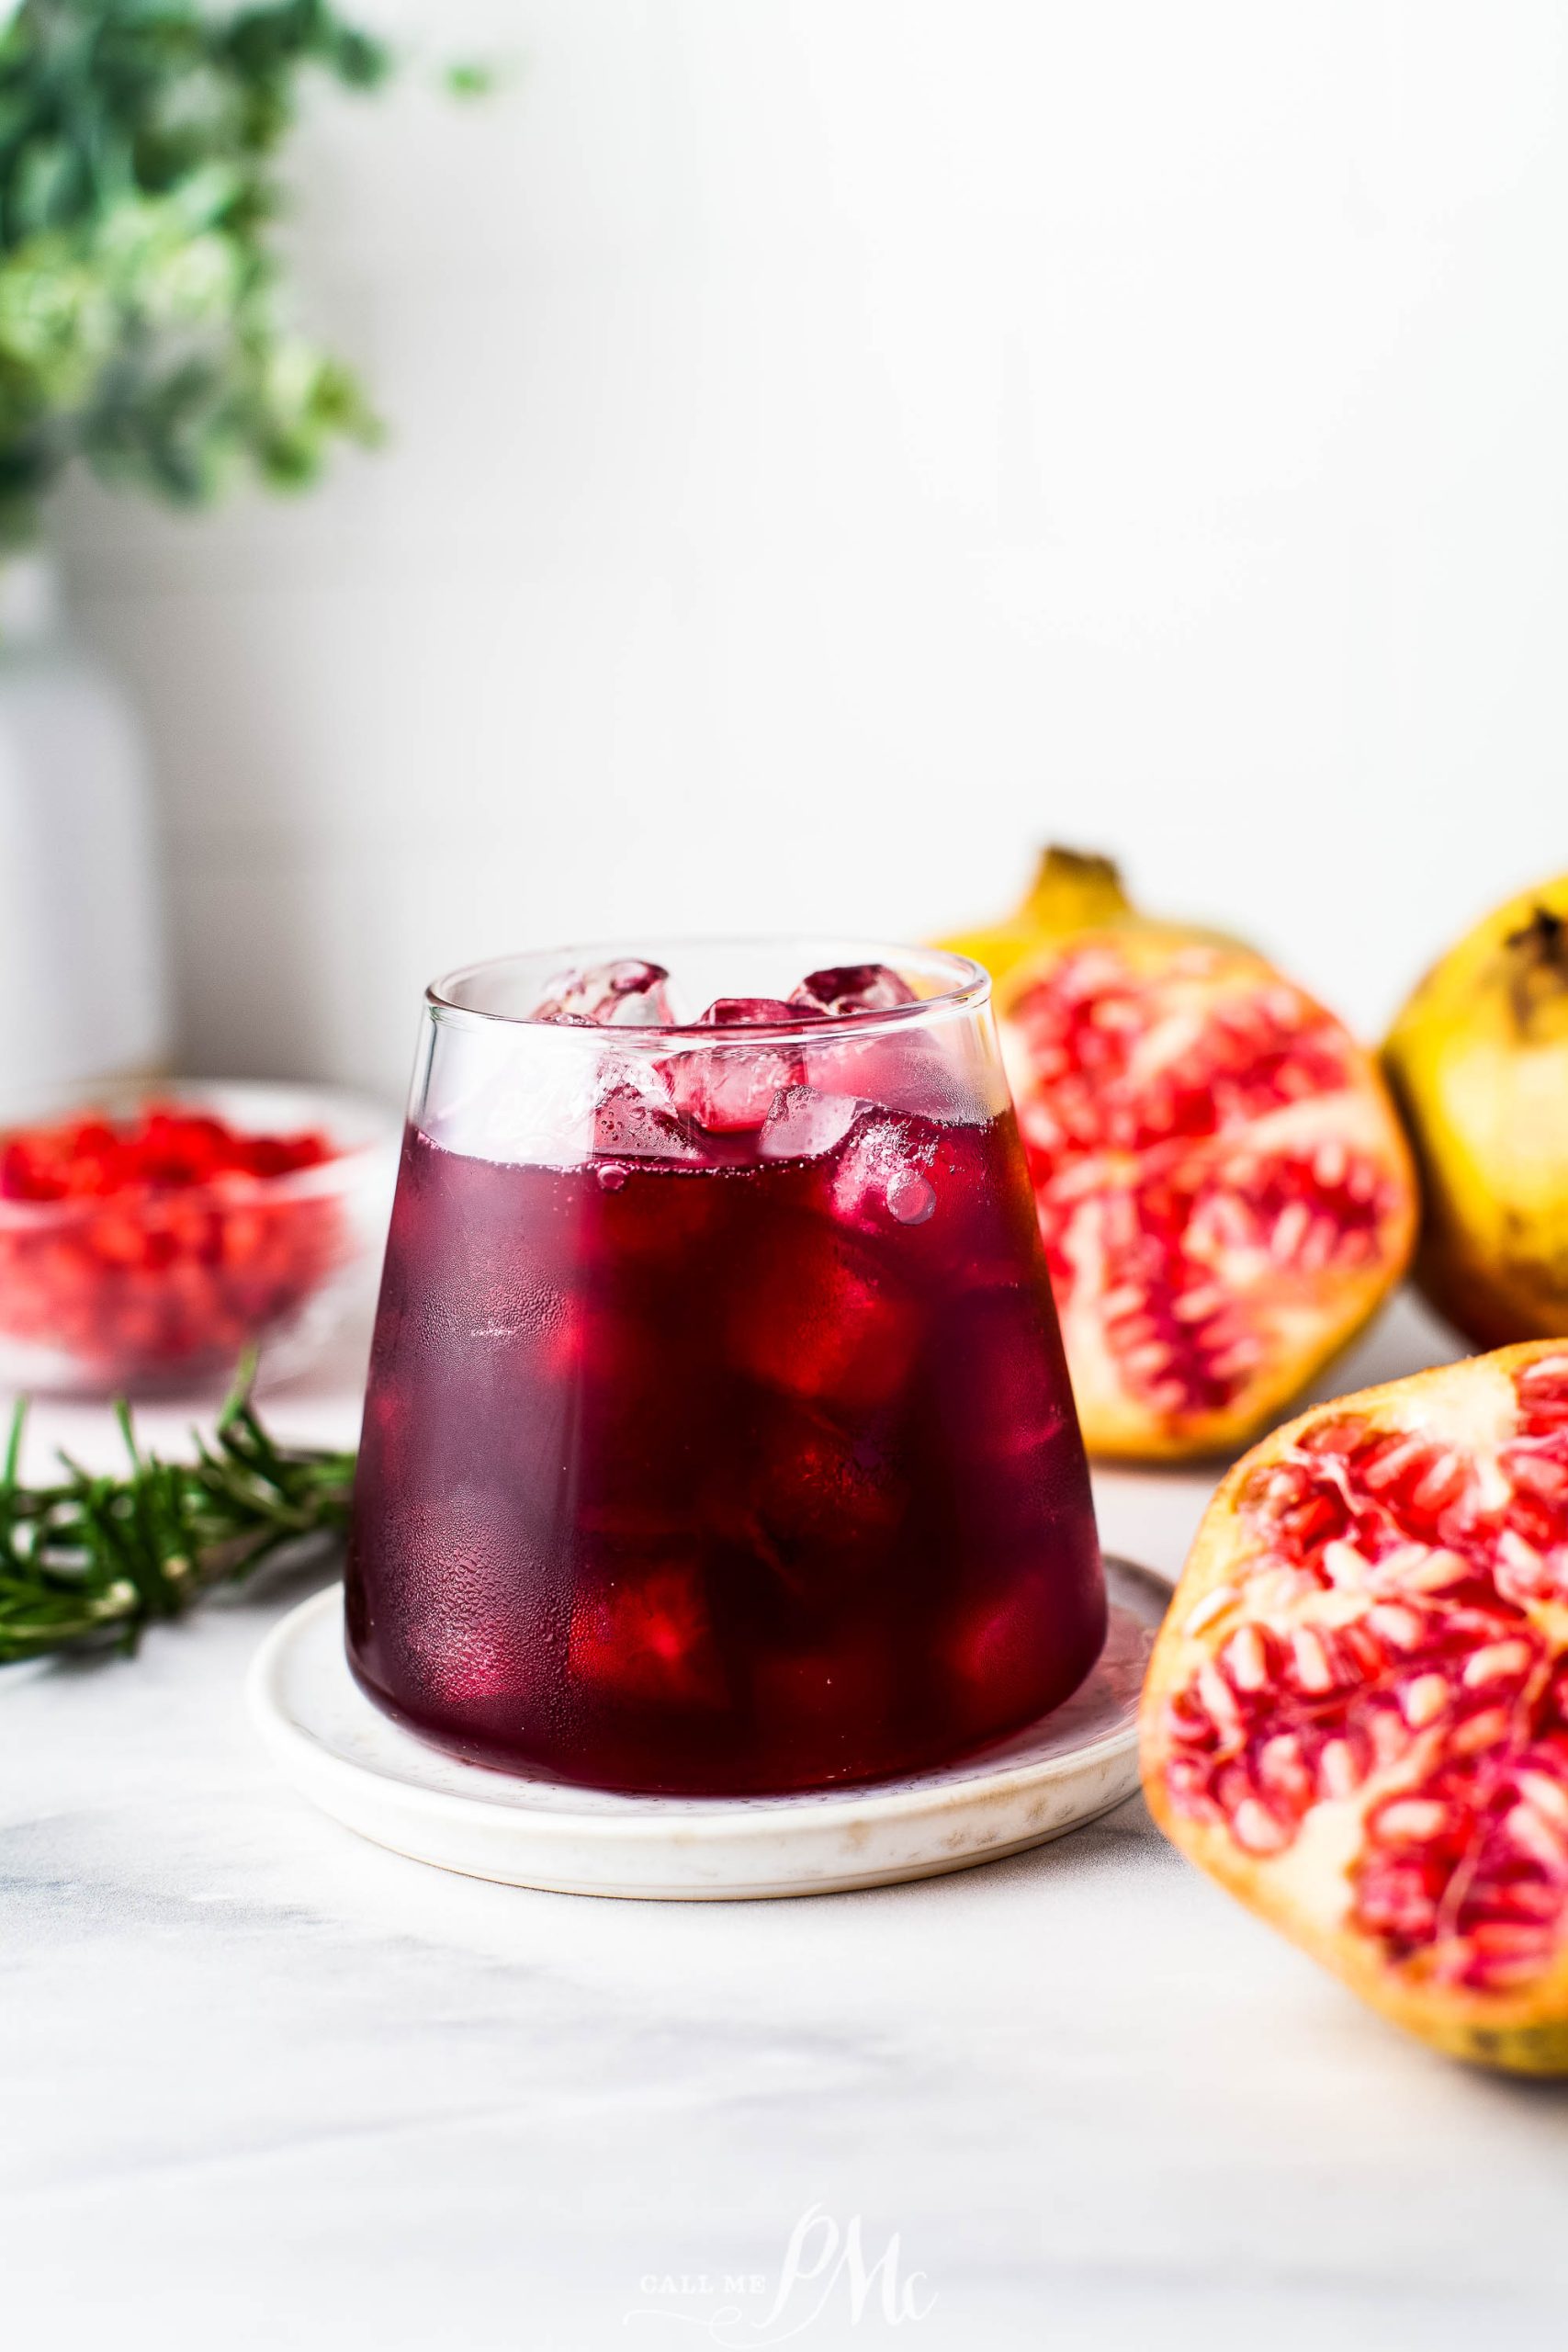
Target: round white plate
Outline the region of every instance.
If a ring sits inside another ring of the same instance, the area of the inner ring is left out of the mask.
[[[865,1786],[786,1796],[701,1799],[619,1795],[503,1772],[454,1759],[407,1734],[370,1703],[350,1674],[344,1653],[342,1587],[333,1587],[298,1606],[267,1637],[251,1668],[247,1695],[256,1724],[286,1775],[306,1796],[359,1834],[412,1858],[473,1876],[551,1891],[649,1899],[742,1899],[852,1890],[946,1872],[1021,1851],[1101,1815],[1137,1786],[1135,1710],[1148,1655],[1169,1590],[1153,1573],[1108,1557],[1111,1628],[1091,1678],[1069,1702],[1024,1732],[942,1770]]]

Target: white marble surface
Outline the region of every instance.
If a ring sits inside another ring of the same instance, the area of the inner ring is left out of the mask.
[[[0,2248],[7,2344],[366,2352],[590,2352],[617,2345],[908,2342],[916,2352],[1118,2352],[1121,2346],[1471,2347],[1479,2340],[1560,2343],[1568,2273],[1563,2210],[1568,2091],[1468,2075],[1397,2037],[1175,1859],[1135,1802],[1061,1844],[958,1877],[863,1894],[728,1906],[629,1905],[537,1894],[446,1876],[354,1839],[281,1785],[243,1714],[241,1679],[260,1634],[307,1585],[298,1580],[151,1636],[136,1663],[0,1675],[0,1867],[4,1879]],[[844,2230],[858,2214],[868,2263],[894,2233],[913,2315],[890,2325],[877,2282],[856,2320],[850,2274],[799,2286],[770,2321],[794,2226],[814,2204]],[[1122,1474],[1100,1481],[1106,1542],[1174,1569],[1205,1498],[1206,1479]],[[288,1434],[352,1437],[356,1411],[350,1368],[270,1405]],[[107,1452],[101,1417],[62,1407],[40,1416],[35,1437]],[[1362,1352],[1375,1368],[1410,1362],[1427,1337],[1406,1317]],[[762,2286],[725,2294],[726,2273]]]

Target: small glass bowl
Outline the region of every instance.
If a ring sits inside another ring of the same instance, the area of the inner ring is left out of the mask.
[[[299,1372],[332,1335],[385,1236],[395,1165],[397,1122],[377,1105],[323,1086],[245,1081],[141,1082],[96,1089],[89,1097],[29,1107],[28,1119],[7,1119],[5,1131],[99,1115],[114,1122],[162,1104],[215,1117],[248,1136],[322,1135],[333,1155],[318,1164],[273,1176],[225,1171],[200,1184],[51,1202],[0,1198],[0,1387],[100,1396],[203,1392],[226,1384],[249,1349],[258,1349],[269,1377]]]

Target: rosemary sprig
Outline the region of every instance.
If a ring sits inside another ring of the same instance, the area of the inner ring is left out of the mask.
[[[340,1533],[345,1526],[355,1458],[352,1453],[279,1447],[263,1426],[251,1401],[248,1370],[222,1409],[210,1442],[199,1438],[191,1462],[167,1462],[140,1447],[128,1407],[116,1407],[130,1462],[121,1476],[92,1474],[62,1453],[66,1477],[54,1485],[27,1487],[18,1475],[28,1400],[16,1406],[0,1475],[0,1665],[106,1642],[130,1655],[148,1623],[179,1615],[217,1584],[239,1582],[278,1551],[310,1537]]]

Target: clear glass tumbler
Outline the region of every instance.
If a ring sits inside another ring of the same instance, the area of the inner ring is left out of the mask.
[[[647,946],[518,957],[459,971],[429,989],[375,1337],[347,1575],[349,1658],[368,1695],[417,1734],[466,1758],[609,1789],[724,1794],[798,1790],[926,1769],[1011,1732],[1064,1700],[1089,1671],[1103,1641],[1106,1605],[1089,1482],[1027,1179],[980,967],[936,951],[808,942]]]

